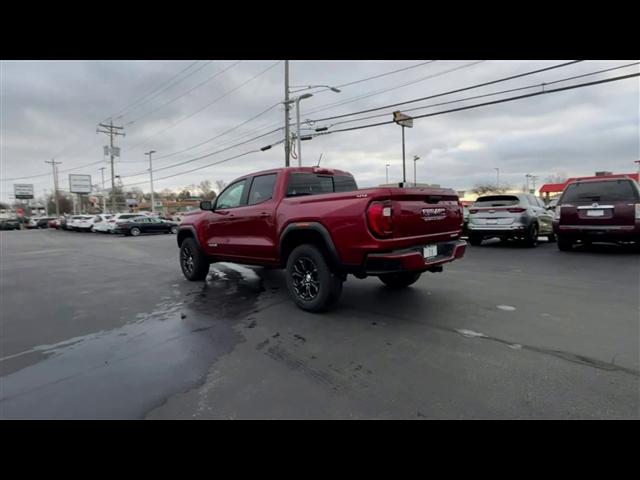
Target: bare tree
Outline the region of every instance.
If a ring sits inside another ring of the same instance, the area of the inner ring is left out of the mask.
[[[565,172],[558,172],[546,177],[545,182],[548,183],[563,183],[567,180],[568,176]]]
[[[216,180],[215,183],[215,190],[216,188],[218,195],[227,185],[227,183],[223,180]]]
[[[486,183],[477,183],[471,190],[471,192],[479,196],[491,194],[503,194],[512,189],[511,185],[500,185],[499,188],[496,184]]]

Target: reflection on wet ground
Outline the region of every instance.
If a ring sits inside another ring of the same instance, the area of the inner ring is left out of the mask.
[[[166,286],[167,295],[151,311],[139,313],[122,327],[97,332],[50,345],[42,345],[1,359],[3,388],[0,400],[0,418],[142,418],[145,412],[160,404],[170,395],[192,388],[200,382],[216,358],[232,349],[243,338],[234,328],[241,320],[250,325],[250,314],[258,308],[258,302],[269,298],[277,291],[277,287],[264,291],[261,267],[254,269],[232,264],[217,264],[204,283],[175,282]],[[32,357],[25,367],[25,357]]]

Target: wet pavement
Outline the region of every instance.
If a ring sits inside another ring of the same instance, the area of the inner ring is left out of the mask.
[[[20,231],[0,233],[2,312],[0,343],[0,418],[443,418],[640,418],[639,378],[640,254],[603,245],[576,252],[560,252],[550,243],[533,250],[510,244],[491,243],[469,249],[467,258],[447,266],[442,274],[424,274],[413,288],[391,292],[375,278],[347,280],[339,306],[326,314],[316,315],[300,311],[288,299],[282,271],[227,264],[213,264],[207,283],[186,283],[179,270],[174,234],[128,238],[55,231]]]

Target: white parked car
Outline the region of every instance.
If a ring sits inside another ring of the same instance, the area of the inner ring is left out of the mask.
[[[91,230],[93,223],[94,215],[77,215],[71,217],[71,221],[67,223],[68,229],[76,231],[82,231],[87,232]]]
[[[93,220],[93,225],[92,232],[108,233],[111,227],[108,221],[115,217],[115,215],[109,214],[97,214]]]

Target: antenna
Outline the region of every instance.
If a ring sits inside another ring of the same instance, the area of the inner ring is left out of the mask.
[[[322,156],[322,153],[321,153],[317,164],[316,167],[319,167]]]

